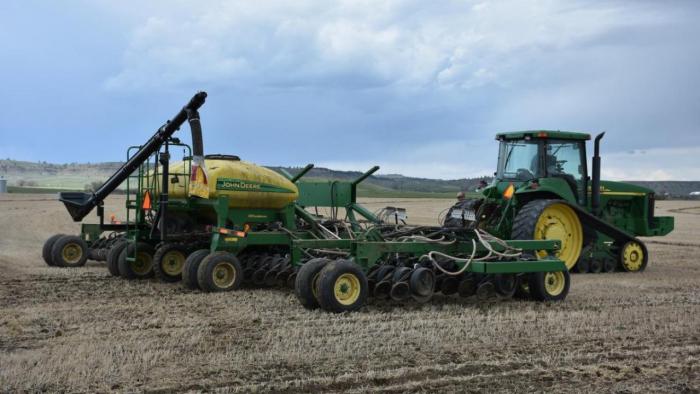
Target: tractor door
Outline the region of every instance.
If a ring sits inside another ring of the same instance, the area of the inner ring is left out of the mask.
[[[556,177],[563,178],[571,188],[580,205],[585,206],[587,202],[587,170],[585,148],[585,142],[572,140],[548,140],[545,144],[545,171],[547,177]]]

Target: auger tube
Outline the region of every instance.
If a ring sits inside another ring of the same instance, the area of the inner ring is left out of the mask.
[[[102,185],[94,193],[72,192],[59,192],[59,200],[63,202],[74,221],[81,221],[96,206],[100,205],[106,197],[114,191],[132,173],[155,152],[159,150],[162,144],[176,132],[188,118],[188,112],[194,111],[194,114],[203,105],[207,96],[206,92],[198,92],[191,99],[172,119],[163,124],[147,142]],[[203,152],[201,133],[201,127],[193,127],[193,148]],[[198,116],[196,124],[199,126]],[[192,120],[189,125],[193,125]]]

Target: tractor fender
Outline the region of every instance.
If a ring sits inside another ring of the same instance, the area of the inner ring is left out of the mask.
[[[534,188],[533,183],[529,183],[517,189],[515,193],[519,203],[527,202],[532,200],[545,198],[550,199],[558,199],[563,200],[572,205],[577,205],[578,203],[573,191],[563,178],[542,178],[537,183],[538,187]]]

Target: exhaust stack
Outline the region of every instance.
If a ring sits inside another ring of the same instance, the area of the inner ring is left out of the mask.
[[[592,166],[591,205],[592,211],[595,216],[599,216],[600,198],[600,191],[601,169],[600,146],[600,141],[606,133],[602,132],[595,137],[594,144],[594,155],[592,159]]]

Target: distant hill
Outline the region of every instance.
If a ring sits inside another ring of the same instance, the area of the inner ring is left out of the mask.
[[[4,159],[0,161],[0,175],[7,179],[10,186],[45,190],[84,190],[102,182],[110,176],[121,166],[120,162],[54,164],[43,162],[33,162]],[[446,180],[410,177],[397,174],[373,175],[360,184],[360,194],[364,196],[405,197],[453,197],[460,190],[470,191],[475,189],[481,180],[491,181],[483,177]],[[692,191],[700,191],[700,181],[629,181],[632,183],[652,189],[661,196],[666,195],[670,198],[687,198]],[[363,174],[358,171],[340,171],[324,168],[313,168],[304,179],[325,179],[354,180]],[[299,173],[302,167],[269,167],[278,172],[283,169],[293,174]]]

